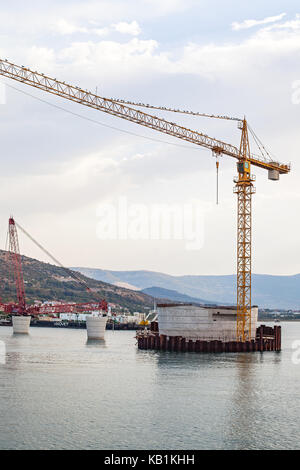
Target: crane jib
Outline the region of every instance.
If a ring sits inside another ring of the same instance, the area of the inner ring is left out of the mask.
[[[22,66],[19,66],[4,60],[0,60],[0,74],[9,78],[56,95],[61,97],[104,112],[152,129],[209,149],[215,152],[239,159],[239,151],[235,146],[219,140],[210,137],[200,132],[189,129],[182,126],[159,117],[148,114],[115,100],[101,97],[78,87],[67,84],[66,83],[31,70]],[[269,162],[262,158],[257,158],[251,155],[250,160],[251,164],[266,169],[279,171],[281,174],[289,172],[291,166],[282,164],[278,162]]]

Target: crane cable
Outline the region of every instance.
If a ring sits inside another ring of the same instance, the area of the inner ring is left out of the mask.
[[[20,89],[11,85],[6,82],[4,82],[6,86],[32,98],[39,101],[49,105],[55,108],[90,122],[124,133],[152,141],[165,144],[174,146],[198,151],[199,149],[195,147],[179,144],[175,142],[164,141],[161,139],[143,135],[130,131],[106,124],[97,120],[88,117],[58,105]],[[237,121],[242,121],[241,119],[232,117],[211,115],[203,113],[199,113],[190,111],[182,111],[169,108],[161,108],[149,105],[145,105],[146,107],[171,111],[187,114],[192,114],[192,115],[208,117],[220,119],[225,119]],[[120,103],[126,103],[138,106],[144,106],[140,103],[134,103],[129,101],[121,100],[115,100],[115,102]],[[268,158],[265,157],[258,143],[256,142],[262,156],[265,161],[272,160],[269,154],[265,148]],[[248,123],[248,127],[254,139],[260,140],[255,135]],[[260,158],[260,155],[252,154],[255,157]],[[202,150],[208,151],[208,149],[203,148]],[[264,148],[263,144],[260,145]]]
[[[100,298],[97,293],[90,288],[87,282],[78,275],[73,271],[68,268],[67,268],[59,261],[39,243],[21,226],[15,221],[16,226],[37,246],[48,256],[53,260],[52,261],[65,271],[69,276],[73,278],[73,280],[77,281],[89,291],[94,293],[96,297]]]
[[[270,154],[262,142],[258,137],[248,123],[248,128],[253,138],[261,153],[261,154],[265,159],[269,159],[270,163],[272,160],[273,162],[275,157],[272,158]]]
[[[216,203],[218,206],[219,202],[219,160],[217,155],[216,157]]]
[[[162,111],[172,112],[189,115],[203,117],[218,119],[226,120],[230,120],[238,122],[243,122],[243,120],[239,118],[235,117],[231,117],[226,115],[217,115],[192,111],[188,110],[184,110],[167,107],[157,106],[143,103],[120,99],[110,98],[113,101],[117,103],[134,106],[147,108],[150,109],[154,109]],[[248,123],[248,127],[253,138],[260,151],[263,158],[270,161],[274,160],[262,142],[254,132],[252,128],[251,128]],[[218,164],[217,166],[217,173],[218,171]]]
[[[5,246],[5,256],[4,258],[7,265],[8,273],[8,277],[7,275],[8,280],[13,279],[13,270],[11,266],[10,260],[11,254],[10,248],[9,229],[7,231]]]
[[[161,139],[140,134],[124,129],[115,126],[109,125],[100,121],[88,117],[78,113],[59,105],[52,103],[47,100],[34,95],[9,84],[7,82],[3,82],[6,86],[14,90],[32,98],[43,103],[77,117],[101,126],[130,135],[151,141],[169,145],[186,149],[199,151],[199,147],[193,147],[189,145],[185,145],[174,142],[165,141]],[[205,151],[211,151],[206,148],[201,149]]]
[[[211,118],[227,120],[231,120],[235,121],[242,122],[242,119],[234,117],[232,117],[224,115],[216,115],[191,111],[172,108],[152,105],[143,103],[138,103],[130,101],[112,98],[111,99],[111,100],[117,103],[142,107],[150,109],[154,109],[164,111],[190,115]]]

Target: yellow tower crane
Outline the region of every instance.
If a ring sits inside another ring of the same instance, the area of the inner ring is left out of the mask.
[[[217,170],[219,165],[218,158],[222,155],[226,155],[236,159],[238,176],[234,179],[238,203],[237,224],[237,340],[244,342],[251,339],[251,245],[252,195],[255,190],[253,183],[255,178],[251,173],[251,165],[267,170],[269,179],[278,180],[280,174],[287,174],[290,170],[290,165],[281,163],[272,159],[253,132],[253,135],[262,153],[259,157],[250,152],[248,129],[252,132],[245,119],[232,118],[227,116],[218,116],[188,111],[179,110],[116,99],[108,99],[29,69],[0,59],[0,75],[31,86],[58,96],[155,130],[212,150],[213,154],[217,159]],[[179,125],[162,118],[140,111],[139,107],[169,111],[191,115],[238,121],[242,133],[241,138],[240,148]]]

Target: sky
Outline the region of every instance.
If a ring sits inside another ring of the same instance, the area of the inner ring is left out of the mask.
[[[291,174],[282,176],[279,182],[268,181],[266,170],[254,168],[256,193],[253,197],[253,272],[286,275],[299,273],[299,253],[300,157],[298,153],[300,104],[300,10],[295,1],[268,1],[260,2],[181,0],[63,1],[14,1],[1,5],[0,57],[104,96],[197,112],[245,118],[276,160],[292,164]],[[219,184],[219,204],[216,206],[216,179],[215,160],[208,150],[46,93],[7,79],[0,79],[3,98],[0,107],[1,170],[0,177],[0,240],[4,249],[9,214],[65,265],[118,270],[144,269],[174,274],[231,274],[236,272],[236,197],[233,193],[233,179],[236,175],[236,162],[225,156],[220,159]],[[154,114],[238,146],[241,134],[236,122],[189,116],[152,110]],[[20,232],[19,237],[21,253],[46,261],[50,260]],[[174,215],[165,234],[163,223],[154,218],[157,210],[171,210]]]

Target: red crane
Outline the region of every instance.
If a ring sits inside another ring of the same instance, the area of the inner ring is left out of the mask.
[[[102,300],[101,302],[97,302],[91,303],[93,302],[83,303],[68,303],[66,304],[62,303],[58,303],[39,305],[28,306],[27,310],[30,315],[48,315],[50,316],[61,313],[83,313],[93,311],[100,311],[98,310],[107,311],[108,308],[106,300]]]
[[[9,218],[8,237],[8,246],[9,264],[13,267],[14,279],[16,284],[17,298],[17,303],[4,304],[4,309],[5,313],[24,316],[45,314],[50,315],[61,313],[76,313],[92,311],[108,311],[108,305],[106,301],[101,299],[99,302],[77,303],[73,303],[65,304],[61,303],[52,305],[48,304],[42,305],[27,306],[26,303],[24,283],[22,264],[22,261],[20,253],[17,229],[17,226],[35,243],[75,280],[85,287],[88,291],[92,292],[85,280],[72,271],[65,267],[60,263],[25,231],[17,224],[12,216]]]
[[[13,217],[10,217],[9,220],[8,235],[9,239],[9,249],[8,247],[10,262],[13,267],[14,278],[16,283],[17,298],[18,302],[14,307],[15,313],[22,315],[29,315],[26,311],[26,305],[24,283],[22,265],[21,256],[20,254],[18,236],[16,226]]]

